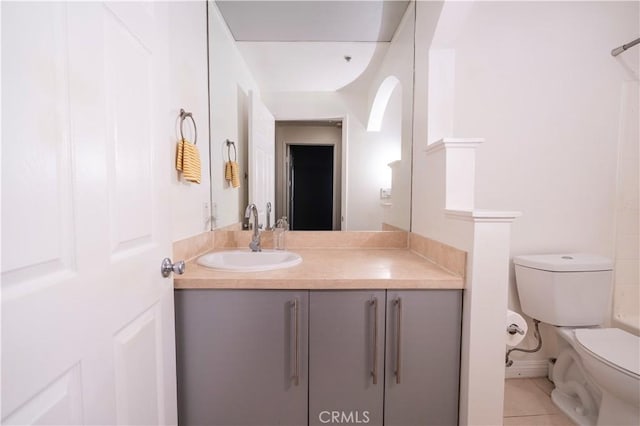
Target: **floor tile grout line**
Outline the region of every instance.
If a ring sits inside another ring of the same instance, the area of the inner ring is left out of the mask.
[[[549,393],[553,387],[553,382],[543,383],[549,379],[546,377],[534,377],[530,378],[519,378],[507,379],[505,382],[505,387],[509,386],[509,382],[519,394],[524,394],[531,393],[550,401],[552,405],[552,412],[536,412],[528,414],[522,413],[510,413],[512,414],[503,413],[503,422],[507,422],[511,425],[515,425],[520,424],[525,425],[537,424],[538,421],[543,421],[546,426],[548,420],[553,425],[574,425],[576,424],[572,421],[553,404]],[[512,382],[517,380],[517,385]],[[506,393],[505,395],[505,405],[506,403]],[[523,405],[518,402],[517,405]]]
[[[533,417],[537,417],[554,416],[558,416],[558,414],[557,413],[553,413],[551,414],[536,414],[516,415],[506,415],[502,417],[505,418],[514,418]]]

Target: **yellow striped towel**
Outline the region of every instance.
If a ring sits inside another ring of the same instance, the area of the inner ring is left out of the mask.
[[[201,162],[199,153],[196,145],[191,143],[183,138],[178,145],[176,160],[176,169],[182,171],[182,175],[185,180],[196,183],[201,183]]]
[[[230,183],[231,183],[232,179],[232,168],[231,161],[227,161],[226,163],[225,161],[225,180]]]
[[[231,184],[233,188],[237,188],[240,186],[239,167],[238,163],[236,161],[232,161],[231,164],[230,168],[231,174]]]
[[[180,140],[180,141],[177,146],[176,159],[176,168],[179,172],[183,170],[183,156],[184,144],[184,140]]]

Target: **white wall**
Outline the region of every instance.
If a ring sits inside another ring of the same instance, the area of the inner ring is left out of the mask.
[[[412,184],[411,230],[416,233],[468,251],[472,246],[472,241],[468,240],[472,229],[459,230],[459,222],[446,220],[444,213],[441,209],[444,204],[444,170],[435,170],[428,160],[425,151],[427,147],[428,135],[428,121],[437,109],[428,105],[428,88],[430,79],[429,66],[429,52],[443,8],[443,2],[432,2],[418,1],[416,9],[414,111],[413,129]]]
[[[178,116],[181,108],[192,113],[197,125],[198,138],[197,143],[201,159],[202,173],[201,184],[190,183],[180,180],[177,171],[172,180],[172,192],[170,209],[172,214],[172,240],[175,241],[195,235],[210,229],[210,225],[203,211],[210,201],[208,100],[207,91],[207,55],[206,2],[186,2],[182,3],[168,2],[171,24],[169,28],[170,70],[170,104],[176,118],[176,144],[180,137]],[[185,137],[193,142],[192,122],[188,118],[183,125]],[[167,163],[174,166],[175,158],[170,158]]]
[[[418,1],[416,11],[416,27],[413,144],[411,231],[469,252],[473,249],[473,226],[468,223],[447,218],[443,210],[445,205],[445,159],[432,159],[439,154],[427,155],[426,150],[429,142],[434,142],[435,132],[438,139],[445,137],[483,137],[481,134],[456,134],[448,123],[454,120],[448,117],[453,101],[447,98],[448,92],[440,93],[436,101],[429,90],[440,77],[446,77],[441,70],[443,64],[435,61],[430,53],[435,41],[437,49],[450,48],[457,33],[457,28],[463,27],[464,21],[469,5],[462,2],[447,2],[446,6],[442,1]],[[453,84],[448,84],[447,89],[453,93]],[[449,70],[449,64],[445,62],[445,71]]]
[[[400,81],[394,90],[390,99],[380,132],[369,132],[371,139],[380,145],[381,161],[387,164],[397,160],[393,170],[389,169],[378,173],[378,181],[383,179],[390,183],[393,174],[392,200],[380,200],[378,191],[376,203],[391,201],[392,205],[383,209],[382,221],[402,229],[410,229],[410,221],[411,217],[410,208],[412,137],[413,133],[412,124],[414,74],[413,69],[415,14],[414,4],[410,4],[381,64],[368,89],[368,111],[372,110],[371,106],[379,87],[387,77],[393,76]],[[383,180],[379,185],[378,190],[385,185]]]
[[[627,129],[638,129],[637,101],[621,111],[622,93],[637,97],[639,92],[621,89],[627,80],[638,80],[638,53],[629,51],[626,57],[612,58],[608,52],[639,33],[638,3],[546,2],[418,2],[417,24],[412,219],[412,231],[469,251],[469,265],[474,265],[487,248],[474,241],[477,237],[468,226],[449,219],[443,213],[445,160],[424,153],[427,143],[441,137],[480,137],[487,140],[477,148],[474,208],[520,210],[525,214],[513,223],[511,255],[566,250],[587,251],[613,256],[617,174],[619,193],[637,194],[630,168],[638,168],[637,157],[628,161],[634,165],[618,172],[618,144],[628,147],[638,143],[637,130],[621,140],[619,127],[623,116],[629,122]],[[472,366],[473,361],[493,368],[496,356],[482,358],[484,349],[472,346],[479,339],[486,339],[491,330],[474,324],[487,323],[490,310],[503,309],[503,292],[486,293],[489,288],[476,280],[476,267],[469,266],[465,302],[461,395],[461,419],[462,423],[500,414],[500,383],[483,386],[496,396],[479,406],[477,390],[480,365]],[[618,197],[625,219],[618,220],[618,230],[637,236],[637,197]],[[512,270],[509,285],[511,307],[519,307]],[[628,238],[625,244],[637,263],[636,239]],[[637,291],[637,279],[621,289],[621,294]],[[428,92],[439,77],[445,83],[444,90]],[[453,81],[448,81],[442,67],[452,72]],[[544,352],[527,358],[545,358]],[[493,304],[477,304],[483,298]],[[634,312],[637,299],[631,308],[622,308]],[[545,347],[554,346],[547,338]]]
[[[487,141],[477,149],[475,199],[475,208],[518,210],[524,215],[514,222],[511,255],[563,251],[587,251],[614,257],[614,250],[618,145],[637,146],[638,136],[627,136],[628,144],[622,144],[620,137],[620,120],[626,116],[628,129],[638,129],[638,116],[629,105],[621,112],[623,93],[637,100],[638,92],[623,88],[628,80],[638,80],[638,51],[629,50],[615,59],[608,52],[640,32],[638,3],[590,2],[481,2],[454,5],[458,10],[458,21],[450,7],[438,23],[433,20],[444,9],[440,3],[419,2],[417,36],[412,231],[464,248],[467,238],[457,225],[445,219],[437,209],[437,184],[427,169],[423,151],[433,126],[429,120],[446,110],[438,129],[450,129],[452,137],[483,137]],[[427,90],[437,57],[429,56],[430,35],[444,31],[449,34],[438,48],[452,49],[453,60],[442,64],[455,72],[455,78],[444,100],[434,105]],[[618,235],[626,234],[625,270],[631,271],[638,257],[633,235],[637,235],[638,212],[632,198],[626,198],[624,218],[618,219]],[[621,296],[637,294],[637,280],[629,271],[618,289],[618,311],[633,316],[637,309],[637,300]],[[520,309],[511,267],[510,306]],[[619,190],[631,195],[636,189],[625,181],[619,185]],[[542,359],[547,355],[543,352],[523,357],[529,359]],[[547,338],[546,349],[554,350],[553,341]],[[637,155],[629,160],[637,168]],[[524,345],[533,345],[530,337]]]
[[[379,200],[384,204],[382,222],[403,229],[410,229],[410,223],[410,182],[411,165],[410,156],[410,150],[411,146],[410,133],[404,141],[402,137],[403,123],[403,98],[412,97],[412,93],[407,93],[399,83],[389,98],[379,134],[370,134],[370,136],[379,138],[382,150],[382,160],[386,159],[387,167],[386,174],[382,175],[385,181],[381,183],[381,188],[391,188],[391,198]],[[410,121],[407,127],[411,130]],[[406,114],[411,115],[410,109]]]
[[[622,86],[625,81],[638,78],[638,53],[630,51],[614,59],[609,51],[640,32],[638,3],[590,2],[476,2],[456,42],[454,128],[457,135],[480,135],[488,141],[478,150],[476,173],[476,206],[480,208],[515,209],[523,212],[523,217],[514,223],[511,254],[575,251],[591,252],[613,257],[618,147]],[[513,277],[510,289],[512,306],[518,306]],[[635,115],[635,129],[639,125]]]
[[[638,3],[557,2],[477,2],[456,46],[455,132],[461,135],[481,135],[488,141],[478,150],[476,199],[478,207],[515,208],[523,211],[523,216],[514,227],[513,253],[526,253],[560,250],[581,250],[611,256],[613,252],[613,234],[618,130],[621,83],[630,76],[619,61],[610,56],[610,50],[638,32]],[[630,55],[625,58],[628,66],[633,66]]]
[[[214,229],[240,222],[247,203],[247,181],[244,177],[247,168],[248,94],[251,89],[259,93],[258,87],[248,67],[241,56],[233,38],[215,3],[210,1],[209,8],[210,101],[211,133],[211,157],[212,171],[211,188],[213,203]],[[238,152],[238,162],[240,166],[241,184],[240,188],[233,188],[224,179],[224,163],[227,159],[227,139],[234,141]]]

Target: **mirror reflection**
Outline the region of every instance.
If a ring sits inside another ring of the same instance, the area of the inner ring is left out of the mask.
[[[415,2],[405,1],[210,1],[208,5],[210,102],[213,227],[218,228],[243,223],[245,206],[253,202],[258,207],[261,225],[267,224],[267,203],[271,203],[270,224],[286,215],[293,230],[410,230],[411,157]],[[228,162],[237,162],[237,181],[231,178]]]

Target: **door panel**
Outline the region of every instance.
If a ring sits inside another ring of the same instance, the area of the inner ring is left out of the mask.
[[[389,291],[387,293],[387,348],[385,364],[385,426],[442,425],[458,425],[458,394],[460,355],[461,311],[461,291],[452,290],[404,291]]]
[[[171,253],[167,196],[172,169],[165,164],[171,153],[170,137],[176,117],[170,116],[167,98],[167,5],[160,3],[130,3],[113,6],[97,3],[11,3],[2,3],[2,123],[2,204],[12,207],[2,211],[2,424],[103,424],[176,422],[175,358],[172,279],[163,279],[158,271],[161,259]]]
[[[334,208],[334,146],[324,145],[288,145],[290,168],[290,218],[292,230],[333,230]]]
[[[118,424],[129,425],[143,425],[164,424],[164,416],[161,409],[162,399],[159,399],[158,372],[162,364],[159,359],[160,331],[158,321],[158,305],[154,307],[135,319],[116,334],[114,338],[117,414]]]
[[[12,161],[2,160],[2,193],[4,208],[2,212],[2,229],[3,241],[21,242],[10,247],[3,247],[2,260],[2,282],[3,298],[17,297],[45,286],[59,284],[75,272],[75,262],[73,212],[75,208],[71,167],[68,67],[66,44],[66,10],[62,3],[51,3],[36,5],[3,5],[2,30],[2,52],[3,58],[2,79],[3,117],[2,123],[3,159],[10,157]],[[30,43],[8,42],[24,34],[30,34]],[[10,105],[4,103],[5,99],[11,101]]]
[[[309,392],[309,425],[320,425],[332,422],[337,411],[341,423],[379,425],[383,425],[384,357],[384,325],[385,291],[312,291],[310,297]]]
[[[178,361],[178,388],[179,420],[181,425],[196,425],[255,426],[284,425],[299,426],[307,423],[308,369],[308,291],[212,290],[178,290],[175,294]],[[298,360],[298,382],[294,379]],[[297,309],[292,303],[297,299]]]
[[[73,367],[51,383],[46,386],[31,399],[2,421],[5,425],[24,425],[28,424],[41,425],[64,424],[73,425],[82,423],[82,404],[80,374],[80,364]]]
[[[152,198],[152,181],[151,164],[152,160],[151,137],[152,86],[153,78],[152,54],[117,16],[107,13],[105,17],[105,78],[107,109],[107,142],[110,207],[110,224],[113,254],[116,254],[124,250],[138,248],[152,242],[151,216]]]

